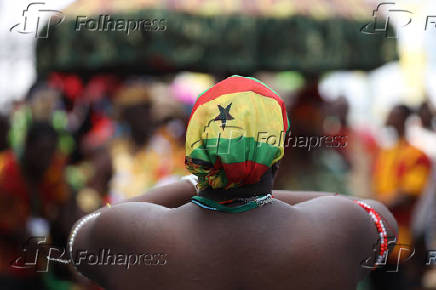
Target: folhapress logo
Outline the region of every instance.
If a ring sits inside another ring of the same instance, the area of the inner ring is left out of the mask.
[[[22,17],[22,21],[14,25],[10,29],[10,31],[15,31],[22,34],[29,34],[34,33],[35,38],[48,38],[50,27],[52,25],[57,25],[63,22],[65,15],[61,11],[49,9],[44,8],[46,2],[33,2],[28,5],[26,9],[23,10]],[[40,25],[43,26],[46,19],[47,29],[40,29]]]

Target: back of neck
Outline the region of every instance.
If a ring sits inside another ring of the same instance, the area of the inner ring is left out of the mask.
[[[258,183],[245,185],[240,187],[233,188],[227,189],[216,189],[208,188],[199,192],[198,195],[212,200],[219,201],[223,201],[238,198],[243,198],[257,196],[262,195],[271,194],[272,190],[272,185],[273,181],[271,168],[263,176]]]

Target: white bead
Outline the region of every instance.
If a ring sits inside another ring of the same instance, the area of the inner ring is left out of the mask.
[[[73,243],[75,239],[80,228],[87,222],[95,217],[99,216],[100,214],[100,212],[96,212],[98,213],[93,213],[86,216],[82,218],[76,226],[72,231],[72,233],[70,239],[68,243],[69,247],[70,256],[72,259],[72,253]],[[72,264],[75,266],[73,262]]]

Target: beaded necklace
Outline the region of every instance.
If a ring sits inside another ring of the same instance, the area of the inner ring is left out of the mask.
[[[217,202],[202,196],[193,196],[191,200],[192,202],[202,208],[229,213],[238,213],[245,212],[252,209],[260,207],[264,205],[272,202],[273,196],[270,194],[264,195],[256,196],[254,200],[249,201],[245,198],[240,198],[226,201],[222,202]],[[245,204],[238,206],[228,206],[224,204],[236,203],[234,202],[242,202]]]

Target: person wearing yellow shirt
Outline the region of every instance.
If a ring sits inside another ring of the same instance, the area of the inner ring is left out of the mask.
[[[428,182],[431,171],[431,162],[428,156],[422,151],[408,142],[405,137],[406,125],[406,121],[411,114],[410,109],[404,105],[397,105],[392,108],[389,114],[386,122],[386,126],[391,129],[395,136],[395,141],[389,146],[381,149],[376,159],[373,178],[373,188],[376,199],[382,202],[391,210],[399,225],[399,238],[397,246],[390,256],[388,264],[396,263],[399,257],[404,263],[411,254],[409,250],[413,249],[413,240],[411,234],[411,216],[417,200],[424,190]],[[408,265],[401,265],[400,270],[397,276],[407,279],[402,284],[411,286],[404,289],[412,289],[420,283],[420,277],[410,278],[410,275],[402,275],[401,266],[406,273],[411,263],[409,261]],[[385,273],[378,272],[382,274],[377,280],[375,289],[391,289],[386,276],[393,277],[392,273]],[[399,251],[400,247],[404,247],[408,249],[407,251]]]

